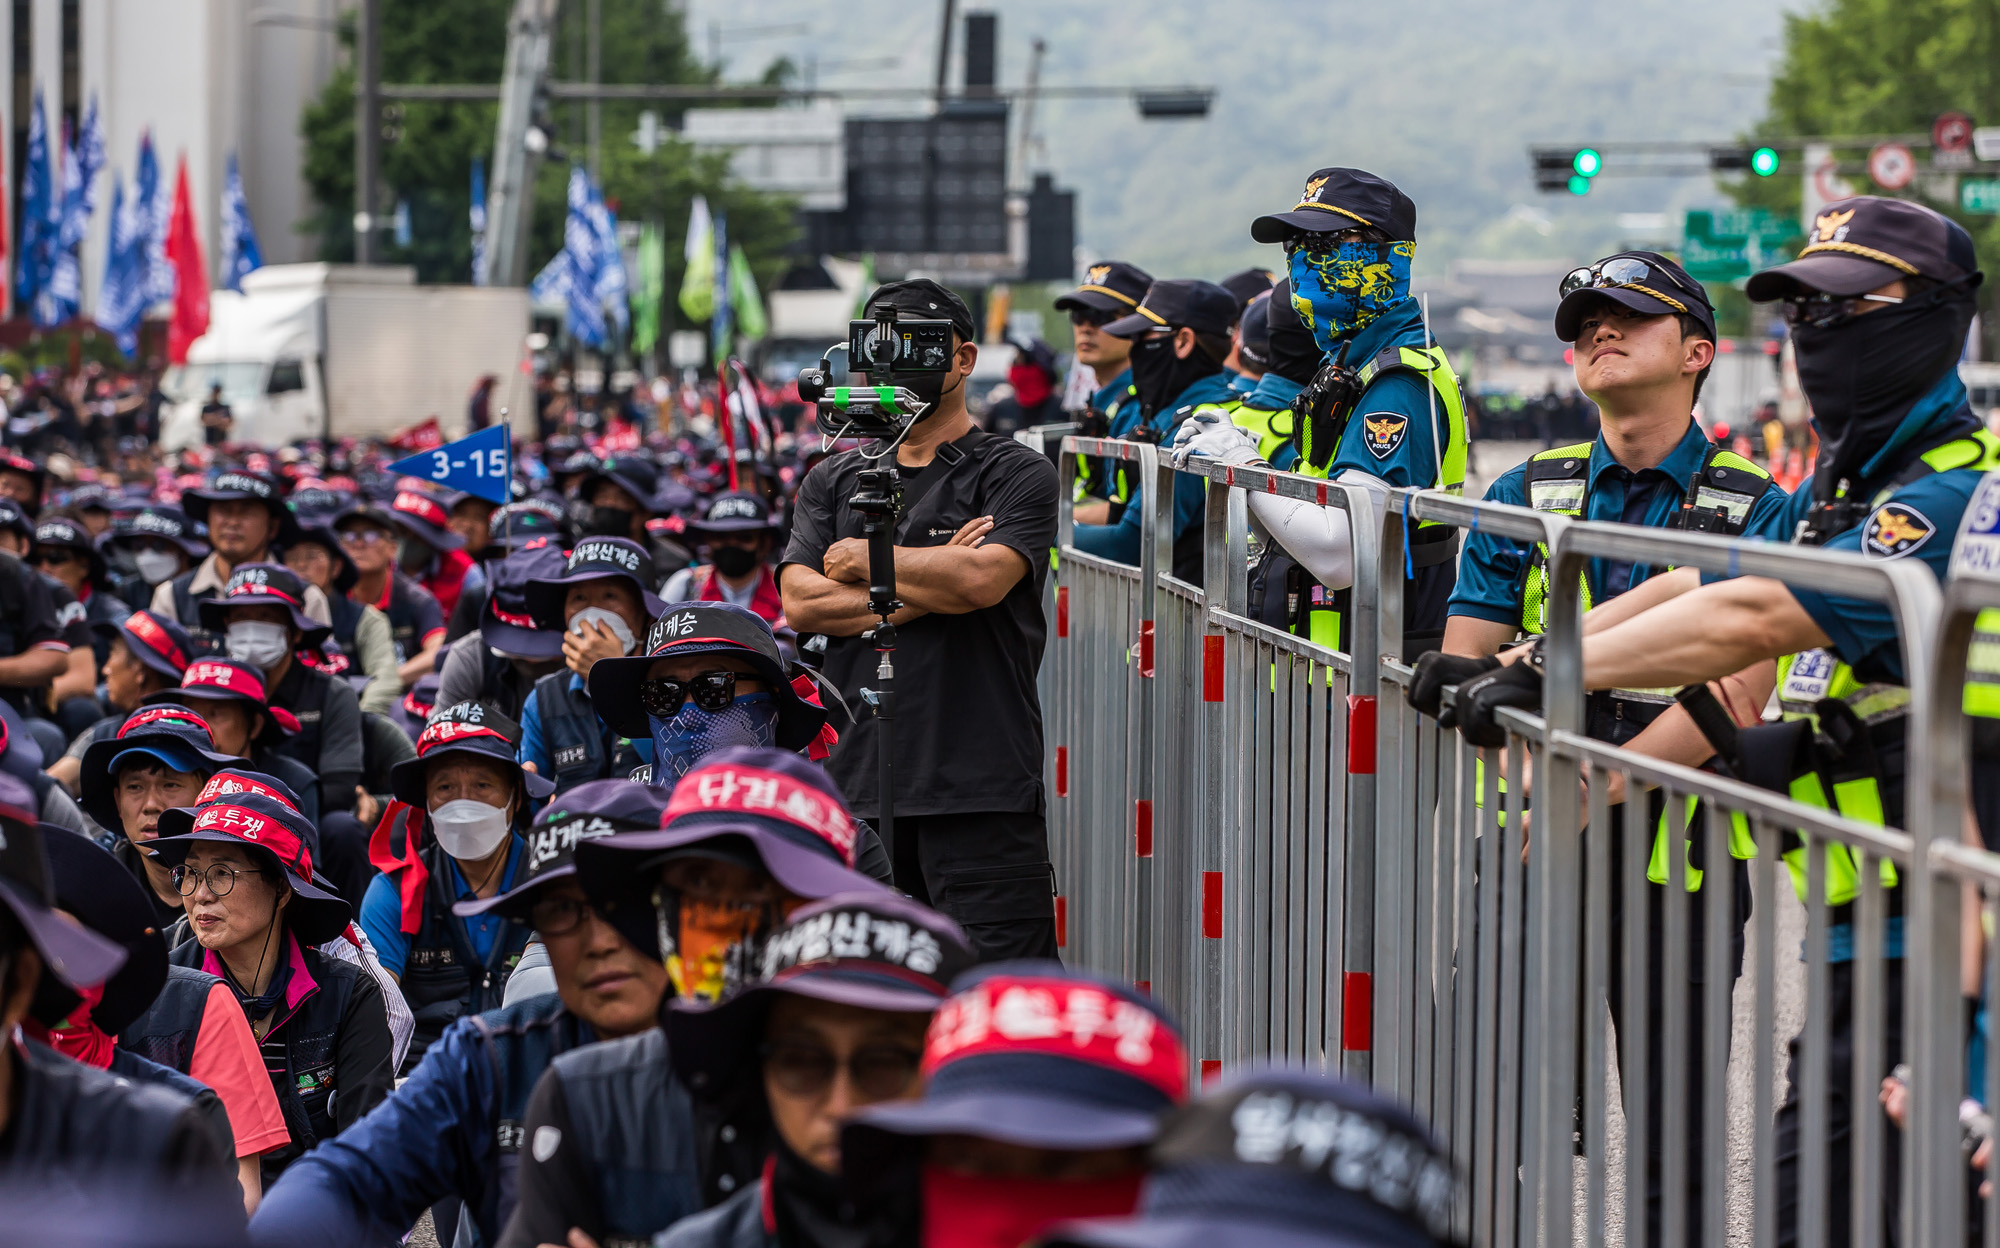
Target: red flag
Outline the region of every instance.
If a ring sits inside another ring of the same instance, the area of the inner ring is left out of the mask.
[[[168,360],[174,364],[185,364],[190,344],[205,332],[209,324],[209,284],[192,207],[186,160],[183,152],[179,160],[174,198],[165,247],[165,257],[176,272],[176,289],[168,336]]]
[[[388,440],[390,446],[398,450],[412,453],[434,449],[444,444],[445,440],[437,417],[433,416],[418,424],[399,431]]]

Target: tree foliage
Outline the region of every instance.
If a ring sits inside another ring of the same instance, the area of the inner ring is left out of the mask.
[[[409,205],[412,245],[401,249],[385,234],[379,254],[388,262],[415,264],[420,282],[464,282],[471,271],[470,170],[474,158],[485,160],[490,174],[497,104],[405,101],[384,103],[380,216],[401,200]],[[726,155],[700,152],[670,137],[649,158],[630,141],[641,111],[651,106],[669,124],[678,120],[677,109],[631,101],[605,101],[602,107],[602,185],[621,221],[661,221],[669,235],[667,291],[677,289],[682,265],[677,239],[697,193],[729,215],[730,237],[744,245],[762,282],[771,283],[794,231],[790,201],[749,190],[728,180]],[[381,78],[392,83],[498,83],[503,71],[510,0],[380,0]],[[354,254],[354,29],[346,19],[339,35],[350,56],[304,113],[305,176],[318,208],[298,229],[319,236],[322,259],[350,263]],[[673,0],[602,0],[601,80],[608,83],[712,83],[717,72],[694,55],[681,11]],[[553,102],[546,120],[552,144],[538,175],[529,251],[531,273],[561,248],[568,165],[588,161],[585,103]],[[549,71],[559,80],[584,78],[586,5],[580,2],[563,5]],[[791,72],[782,62],[765,76],[773,81]]]

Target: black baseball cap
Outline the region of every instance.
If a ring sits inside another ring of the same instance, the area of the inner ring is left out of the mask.
[[[1270,362],[1271,336],[1269,313],[1273,297],[1268,291],[1252,298],[1246,306],[1239,322],[1240,336],[1239,354],[1246,362],[1260,370],[1267,370]]]
[[[1968,290],[1982,279],[1972,239],[1964,228],[1933,209],[1910,201],[1872,196],[1861,196],[1830,203],[1816,217],[1807,242],[1795,260],[1752,275],[1745,286],[1751,300],[1764,302],[1799,294],[1822,293],[1838,296],[1860,295],[1905,277],[1924,277],[1948,284],[1970,279]]]
[[[1365,171],[1336,167],[1317,169],[1306,181],[1299,200],[1292,211],[1260,216],[1251,225],[1252,239],[1259,243],[1278,243],[1297,231],[1325,233],[1367,226],[1381,231],[1394,241],[1416,241],[1416,209],[1412,200],[1391,182]]]
[[[1123,338],[1136,338],[1155,329],[1185,327],[1222,338],[1229,335],[1239,316],[1239,306],[1234,296],[1218,284],[1201,280],[1169,279],[1154,282],[1134,312],[1102,327],[1105,334]]]
[[[1219,284],[1236,298],[1240,307],[1246,309],[1250,302],[1271,289],[1275,279],[1269,271],[1259,268],[1249,268],[1220,279]]]
[[[1584,311],[1597,299],[1606,299],[1646,315],[1690,314],[1703,323],[1712,339],[1716,334],[1715,315],[1704,288],[1675,261],[1652,251],[1620,252],[1573,271],[1562,280],[1566,289],[1574,282],[1586,283],[1564,292],[1553,320],[1557,336],[1566,343],[1575,341]]]
[[[1135,311],[1154,279],[1151,275],[1134,265],[1119,261],[1108,261],[1088,266],[1083,284],[1054,300],[1054,310],[1061,312],[1076,308],[1125,315]]]
[[[913,278],[886,284],[877,288],[868,298],[863,315],[870,318],[877,306],[885,303],[896,308],[899,313],[912,319],[947,319],[962,342],[977,342],[979,334],[972,313],[961,297],[936,281],[925,278]]]

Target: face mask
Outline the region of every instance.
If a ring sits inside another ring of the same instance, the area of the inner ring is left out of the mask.
[[[677,931],[658,933],[666,967],[676,995],[689,1001],[708,1002],[720,999],[731,986],[742,978],[742,970],[748,963],[751,938],[773,926],[768,908],[680,898],[675,905]]]
[[[1138,1171],[1102,1179],[1066,1180],[969,1176],[926,1165],[922,1172],[924,1248],[1014,1248],[1037,1239],[1040,1233],[1056,1223],[1080,1218],[1126,1216],[1136,1211],[1143,1172]]]
[[[614,507],[592,506],[583,523],[583,536],[600,536],[629,537],[636,513],[627,509]]]
[[[623,617],[608,609],[600,607],[591,607],[578,612],[569,622],[569,631],[582,633],[578,626],[586,621],[595,621],[609,628],[619,640],[624,654],[631,655],[637,646],[638,639]]]
[[[1962,351],[1975,306],[1965,291],[1942,287],[1915,297],[1909,302],[1823,327],[1800,325],[1792,330],[1799,381],[1818,427],[1821,444],[1815,471],[1816,490],[1828,499],[1842,478],[1852,479],[1887,442],[1916,401],[1953,368]]]
[[[438,841],[448,855],[461,861],[477,861],[493,853],[507,837],[511,822],[508,811],[475,799],[454,799],[428,813],[431,825]]]
[[[1269,371],[1303,386],[1311,382],[1325,357],[1313,335],[1299,319],[1290,302],[1289,283],[1282,283],[1274,295],[1267,311],[1270,331],[1270,357]]]
[[[759,562],[757,553],[751,549],[730,545],[722,545],[711,548],[711,562],[719,573],[732,578],[744,576],[756,568]]]
[[[1293,306],[1323,352],[1331,353],[1342,339],[1349,338],[1407,297],[1415,242],[1355,242],[1340,243],[1329,252],[1316,254],[1303,248],[1291,250],[1288,260]]]
[[[154,585],[178,575],[179,561],[172,553],[159,550],[141,550],[133,557],[136,570],[146,583]]]
[[[773,747],[778,716],[773,696],[767,692],[736,696],[730,705],[715,713],[702,709],[689,699],[672,718],[664,720],[649,717],[655,754],[651,783],[658,787],[670,788],[705,756],[717,750],[737,745]]]
[[[943,395],[950,389],[956,389],[960,383],[952,373],[929,373],[900,378],[898,384],[913,393],[926,405],[918,419],[919,423],[930,419],[936,415],[940,408]],[[955,378],[949,388],[944,382],[949,375]]]
[[[288,630],[285,626],[264,621],[239,621],[228,626],[225,636],[226,651],[229,658],[268,672],[288,654],[290,648]]]
[[[1165,409],[1191,385],[1222,370],[1220,364],[1210,359],[1198,346],[1184,359],[1176,357],[1171,336],[1158,336],[1134,341],[1129,359],[1134,385],[1142,416],[1148,418]]]

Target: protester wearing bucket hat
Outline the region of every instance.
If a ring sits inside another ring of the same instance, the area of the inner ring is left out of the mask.
[[[210,553],[207,542],[197,539],[193,522],[177,507],[156,504],[143,506],[129,514],[118,514],[109,530],[98,538],[99,547],[119,588],[119,594],[131,607],[149,606],[158,586],[187,571],[189,565]]]
[[[593,465],[577,484],[572,510],[579,542],[593,536],[623,537],[634,541],[646,549],[658,576],[665,577],[689,565],[692,556],[686,548],[665,535],[653,533],[646,523],[656,513],[673,509],[679,500],[668,496],[677,490],[675,483],[663,479],[656,464],[638,455],[619,453]]]
[[[320,589],[328,599],[332,636],[322,646],[323,667],[332,672],[367,678],[360,691],[361,710],[380,714],[392,711],[402,688],[396,647],[390,618],[374,602],[360,600],[351,594],[360,577],[360,568],[330,524],[335,514],[315,517],[312,523],[302,524],[301,538],[283,550],[284,564],[307,583]],[[392,562],[393,556],[383,550],[382,560]]]
[[[224,1156],[233,1156],[248,1205],[261,1190],[258,1155],[287,1142],[289,1135],[253,1035],[232,994],[217,978],[186,968],[169,968],[167,947],[144,889],[109,854],[77,836],[46,837],[56,905],[91,931],[118,942],[127,952],[126,964],[98,989],[86,989],[72,1010],[48,992],[53,983],[45,980],[24,1030],[36,1040],[81,1063],[136,1082],[160,1085],[195,1101],[208,1120]],[[161,1022],[176,1022],[186,1038],[176,1046],[156,1043]]]
[[[396,673],[390,687],[398,691],[408,688],[425,672],[431,671],[446,636],[445,613],[437,598],[398,563],[397,536],[408,527],[398,513],[373,503],[354,507],[337,518],[333,526],[342,545],[359,569],[358,582],[348,596],[355,603],[372,607],[387,618]],[[400,539],[404,547],[422,544],[408,537]]]
[[[117,837],[111,852],[147,887],[162,928],[171,924],[184,908],[164,863],[147,855],[166,811],[193,804],[210,775],[238,760],[216,751],[208,724],[195,712],[180,706],[143,706],[125,719],[114,736],[88,746],[79,767],[80,806],[98,825]]]
[[[31,1042],[0,1045],[0,1062],[9,1062],[8,1095],[0,1104],[0,1175],[33,1196],[0,1195],[10,1212],[37,1208],[55,1192],[81,1192],[94,1196],[177,1190],[208,1209],[216,1233],[231,1224],[230,1208],[239,1208],[230,1176],[233,1162],[193,1100],[162,1087],[125,1080]],[[114,978],[130,955],[116,942],[58,914],[43,832],[36,823],[32,791],[14,776],[0,772],[0,1004],[0,1034],[13,1035],[48,982],[67,994],[68,1005],[43,997],[43,1008],[71,1010],[82,995]]]
[[[624,776],[651,757],[651,741],[623,740],[596,713],[588,692],[587,675],[598,661],[633,654],[665,606],[652,593],[653,563],[640,544],[621,538],[592,537],[581,540],[569,554],[561,574],[532,577],[525,585],[525,602],[538,627],[562,630],[565,667],[539,678],[522,709],[522,761],[555,781],[558,791],[588,780]]]
[[[403,541],[398,566],[434,597],[443,618],[449,618],[470,575],[477,582],[476,560],[465,549],[465,539],[452,528],[450,511],[443,501],[427,492],[400,488],[392,498],[387,514],[412,540]]]
[[[536,539],[539,544],[511,552],[502,559],[488,562],[489,585],[480,609],[477,630],[450,643],[439,675],[438,702],[443,705],[475,700],[511,719],[522,720],[526,701],[538,680],[563,667],[563,631],[540,626],[527,607],[526,590],[530,579],[559,576],[566,562],[563,551],[544,539]]]
[[[1303,1070],[1258,1066],[1227,1077],[1194,1104],[1168,1117],[1150,1153],[1152,1167],[1133,1218],[1066,1223],[1040,1241],[1044,1248],[1203,1248],[1243,1242],[1279,1248],[1427,1248],[1455,1243],[1450,1230],[1456,1184],[1451,1161],[1426,1128],[1404,1108],[1347,1079]]]
[[[530,938],[526,926],[502,914],[454,913],[454,903],[497,896],[511,890],[519,877],[530,808],[554,790],[546,779],[522,768],[515,758],[519,727],[474,701],[434,710],[416,744],[416,756],[391,769],[393,804],[383,818],[372,856],[383,872],[368,883],[359,918],[386,970],[397,976],[418,1024],[412,1054],[417,1058],[455,1019],[499,1007],[506,982]]]
[[[77,792],[82,756],[92,743],[113,737],[128,715],[138,709],[148,695],[177,686],[193,652],[191,637],[176,622],[149,609],[134,611],[119,624],[99,623],[92,630],[107,645],[107,657],[102,667],[106,703],[110,713],[73,739],[64,755],[48,764],[48,773],[73,792]]]
[[[223,593],[238,566],[273,562],[277,550],[298,539],[298,523],[284,503],[280,483],[268,475],[232,469],[218,475],[208,487],[187,491],[181,500],[189,520],[205,524],[213,550],[198,566],[157,587],[150,606],[171,615],[196,637],[198,649],[213,653],[223,649],[222,636],[205,625],[197,603]],[[331,619],[326,597],[316,586],[304,587],[300,608],[304,615],[325,625]]]
[[[179,686],[149,696],[147,705],[182,705],[195,711],[207,723],[217,753],[248,762],[257,770],[278,777],[296,795],[293,800],[309,822],[318,823],[319,805],[316,776],[296,759],[281,752],[281,747],[300,730],[296,717],[283,707],[270,705],[265,674],[252,665],[225,659],[203,658],[189,665]],[[323,859],[320,868],[339,887],[365,885],[365,879],[351,881],[336,877]]]
[[[45,469],[30,458],[12,450],[0,450],[0,495],[17,503],[31,520],[39,514],[45,491],[47,474]]]
[[[698,1106],[696,1117],[723,1174],[757,1166],[758,1177],[718,1206],[678,1223],[657,1241],[664,1248],[725,1248],[772,1243],[821,1248],[852,1242],[915,1242],[904,1207],[858,1207],[840,1181],[839,1120],[856,1109],[917,1094],[925,1027],[958,973],[972,966],[974,955],[962,932],[946,917],[904,898],[869,896],[833,898],[805,907],[771,937],[757,977],[720,1004],[704,1008],[675,1001],[664,1016],[665,1050]]]
[[[843,1171],[855,1199],[866,1202],[914,1192],[921,1204],[922,1243],[970,1248],[1011,1248],[1070,1218],[1127,1215],[1135,1209],[1144,1171],[1144,1149],[1154,1139],[1161,1115],[1187,1100],[1188,1057],[1177,1026],[1150,998],[1130,987],[1046,960],[992,963],[960,979],[931,1022],[923,1059],[924,1095],[917,1101],[873,1107],[850,1118],[842,1136]]]
[[[531,542],[546,538],[553,545],[566,550],[574,541],[567,513],[558,503],[542,498],[529,498],[503,506],[494,512],[489,521],[488,559],[496,548],[512,552]]]
[[[702,518],[686,525],[690,538],[705,548],[709,562],[684,568],[668,579],[660,592],[665,602],[701,601],[726,602],[752,610],[774,629],[784,626],[783,605],[771,567],[777,525],[765,500],[754,494],[732,490],[715,498]]]
[[[825,773],[795,754],[759,749],[729,749],[708,757],[674,789],[659,829],[583,841],[575,850],[577,877],[593,908],[642,952],[664,960],[677,998],[712,1002],[756,973],[767,937],[806,901],[846,894],[886,897],[889,891],[855,871],[854,821]],[[639,1173],[615,1155],[618,1139],[638,1137],[632,1107],[686,1101],[667,1064],[659,1031],[558,1061],[536,1090],[523,1131],[531,1138],[545,1126],[583,1149],[522,1158],[517,1212],[500,1244],[505,1248],[563,1241],[572,1225],[596,1235],[648,1236],[700,1204],[691,1131],[678,1141],[673,1155],[656,1157]],[[734,1171],[725,1168],[702,1178],[708,1198],[728,1196],[754,1176],[754,1169]],[[665,1206],[657,1194],[678,1195],[681,1213]]]
[[[35,528],[33,551],[28,558],[31,565],[61,583],[83,606],[87,625],[116,624],[130,614],[131,608],[113,593],[106,567],[91,535],[79,520],[59,513],[46,516]],[[100,666],[106,656],[100,648],[95,655]]]
[[[264,1051],[271,1081],[292,1134],[289,1144],[262,1156],[262,1177],[267,1188],[296,1157],[355,1122],[386,1095],[393,1082],[393,1041],[381,987],[363,966],[325,956],[315,946],[339,938],[352,916],[348,903],[316,882],[309,846],[312,827],[296,810],[264,792],[242,791],[218,795],[200,807],[171,810],[162,815],[153,853],[167,866],[184,901],[193,937],[171,952],[172,963],[218,975],[232,989]]]

